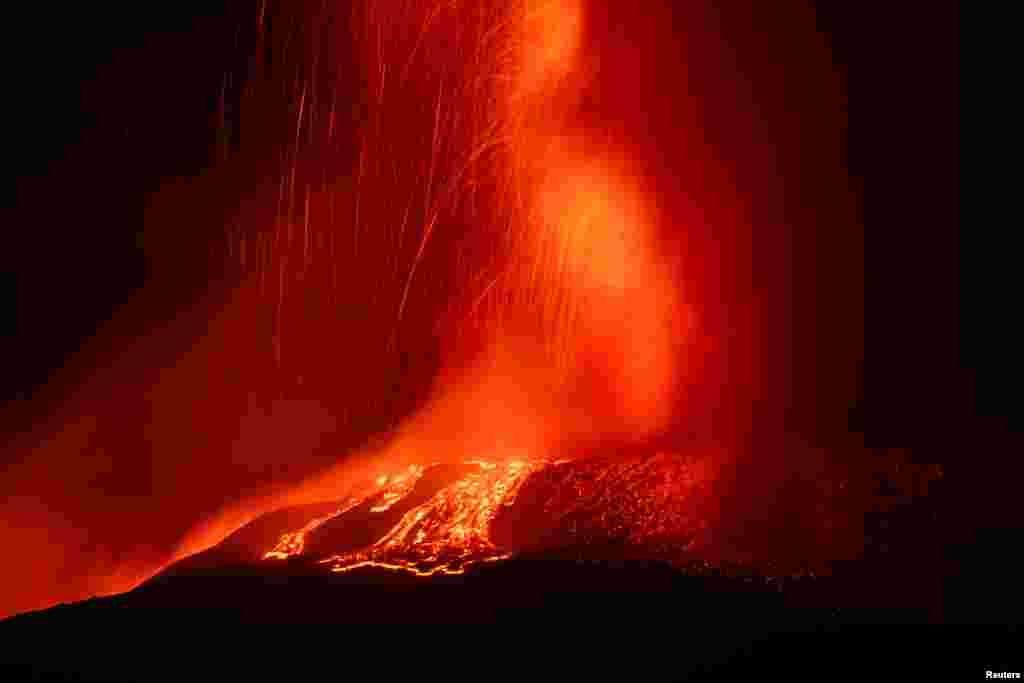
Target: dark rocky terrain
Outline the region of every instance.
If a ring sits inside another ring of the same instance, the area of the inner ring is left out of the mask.
[[[913,655],[915,648],[948,644],[946,665],[978,639],[978,632],[893,629],[892,625],[926,625],[940,622],[1003,624],[981,640],[993,644],[992,654],[1010,651],[994,645],[1016,633],[1020,602],[1004,591],[1006,574],[993,568],[985,579],[973,553],[1009,538],[995,533],[958,540],[942,534],[954,528],[945,522],[956,510],[949,487],[922,468],[903,468],[904,477],[866,476],[843,489],[873,482],[878,494],[861,515],[866,544],[858,558],[831,563],[827,570],[800,569],[789,546],[778,545],[778,562],[742,564],[661,558],[653,545],[645,560],[640,546],[611,531],[598,539],[597,526],[583,523],[585,505],[573,504],[575,527],[590,531],[572,536],[552,520],[545,541],[509,560],[472,567],[463,575],[423,578],[372,568],[333,575],[308,556],[277,562],[259,561],[250,548],[267,547],[281,534],[330,509],[329,505],[279,511],[255,521],[217,547],[179,563],[130,593],[14,617],[0,625],[5,643],[27,642],[27,647],[8,648],[7,662],[23,661],[35,673],[75,671],[85,680],[150,680],[183,669],[179,659],[168,669],[158,662],[171,656],[189,659],[193,640],[213,663],[200,667],[199,674],[221,671],[215,678],[264,673],[277,666],[283,676],[335,667],[327,652],[355,647],[337,659],[341,669],[356,656],[427,648],[426,657],[442,661],[493,657],[492,667],[520,666],[534,650],[552,650],[572,661],[565,671],[605,679],[645,671],[639,679],[680,680],[679,676],[783,670],[798,676],[836,666],[877,676],[883,652],[892,649],[893,663],[914,673],[939,664]],[[526,513],[541,491],[578,475],[539,476],[517,504]],[[430,497],[426,490],[411,493],[407,507]],[[782,532],[766,522],[760,529],[772,539]],[[584,653],[570,643],[581,637],[590,644]],[[600,492],[614,502],[614,487]],[[928,492],[920,490],[922,476],[930,483]],[[382,533],[389,519],[368,534]],[[433,491],[444,482],[425,482]]]

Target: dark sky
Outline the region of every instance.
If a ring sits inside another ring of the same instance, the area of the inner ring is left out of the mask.
[[[18,10],[17,20],[8,22],[16,36],[5,44],[7,114],[5,162],[15,178],[13,198],[4,197],[3,244],[0,259],[4,296],[13,303],[13,338],[5,338],[3,400],[29,395],[73,349],[149,278],[140,239],[147,196],[170,178],[196,175],[209,165],[214,148],[216,99],[230,55],[232,28],[244,3],[188,2],[135,10],[83,5]],[[5,322],[11,322],[10,309],[5,309]]]
[[[216,152],[216,103],[225,70],[237,67],[233,27],[252,20],[255,2],[183,2],[111,9],[88,5],[21,9],[6,22],[14,38],[5,39],[6,162],[16,181],[3,203],[0,269],[7,327],[0,370],[3,401],[29,396],[93,330],[148,279],[149,267],[140,245],[147,196],[170,179],[201,174]],[[882,445],[947,439],[946,429],[955,424],[967,441],[974,430],[1005,426],[1008,407],[998,396],[1020,382],[1020,366],[1007,335],[999,335],[974,303],[1008,301],[1007,283],[997,286],[998,272],[1010,272],[1007,255],[989,254],[988,279],[971,291],[963,287],[961,261],[977,247],[961,243],[959,184],[959,11],[941,3],[924,14],[878,2],[852,3],[835,1],[819,3],[820,29],[829,35],[847,83],[849,119],[848,159],[866,226],[866,357],[861,403],[852,407],[852,420]],[[182,263],[182,298],[203,278],[200,261]],[[766,26],[785,17],[765,14]]]

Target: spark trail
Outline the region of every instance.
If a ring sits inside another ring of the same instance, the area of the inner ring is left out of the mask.
[[[426,385],[437,394],[439,376],[451,377],[480,357],[517,343],[522,355],[546,366],[543,391],[553,391],[572,413],[584,392],[594,396],[589,412],[602,415],[615,437],[644,435],[662,426],[678,368],[674,359],[681,311],[673,275],[657,257],[652,238],[656,219],[623,141],[608,140],[578,120],[579,99],[587,85],[596,47],[587,45],[582,0],[520,0],[513,3],[406,1],[359,3],[351,10],[349,35],[332,35],[340,7],[327,2],[308,26],[275,25],[276,38],[260,32],[269,46],[284,43],[276,61],[258,68],[258,78],[274,83],[292,102],[292,140],[281,144],[283,164],[272,230],[268,233],[230,236],[239,267],[252,273],[262,285],[274,354],[283,376],[299,377],[324,392],[352,381],[381,388],[362,392],[366,405],[347,401],[342,417],[354,429],[368,421],[392,428],[421,403]],[[351,137],[337,136],[338,93],[351,92],[357,83]],[[340,59],[337,44],[353,45],[356,74],[322,67]],[[598,427],[594,419],[576,419],[575,431],[587,434]],[[242,111],[267,105],[254,98],[242,104]],[[418,358],[416,378],[407,371],[409,358]],[[345,340],[332,349],[316,339]],[[294,64],[321,65],[295,71]]]
[[[315,487],[308,482],[285,496],[286,500],[321,499],[366,475],[366,459],[398,499],[433,464],[484,460],[481,470],[412,512],[384,539],[359,555],[334,558],[337,569],[368,563],[455,572],[472,559],[499,557],[486,531],[498,507],[535,471],[576,444],[640,440],[664,427],[672,411],[682,309],[675,275],[657,255],[654,238],[658,218],[624,140],[612,140],[577,115],[594,69],[597,46],[587,43],[583,0],[526,0],[478,3],[407,0],[359,3],[351,12],[351,34],[330,40],[333,23],[321,17],[306,26],[277,26],[276,44],[303,46],[312,53],[290,58],[298,64],[330,64],[339,43],[354,46],[358,87],[351,138],[338,137],[336,92],[352,91],[352,73],[288,70],[289,57],[259,73],[282,88],[293,103],[291,140],[285,142],[272,231],[238,241],[239,266],[258,277],[279,375],[300,378],[303,390],[338,395],[339,415],[356,451],[362,438],[390,432],[393,441],[374,455],[340,460]],[[283,538],[267,557],[284,558],[303,551],[305,536],[329,520],[319,519]],[[372,494],[364,489],[341,507],[338,514]],[[409,468],[400,480],[387,473]],[[328,2],[323,13],[339,11]]]

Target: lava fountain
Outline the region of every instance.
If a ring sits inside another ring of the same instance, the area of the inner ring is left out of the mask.
[[[254,238],[272,244],[253,268],[265,307],[272,311],[274,356],[283,368],[301,367],[316,331],[297,309],[319,306],[335,310],[357,304],[381,311],[365,332],[381,340],[359,362],[388,366],[412,348],[433,346],[438,368],[426,397],[396,424],[383,448],[350,454],[326,472],[273,499],[275,506],[330,500],[358,481],[382,481],[384,487],[401,487],[427,465],[485,460],[480,467],[404,518],[366,557],[386,556],[395,539],[420,538],[415,554],[438,544],[489,547],[487,528],[498,505],[510,502],[524,480],[551,459],[587,446],[629,443],[656,434],[672,417],[680,348],[686,334],[680,288],[671,263],[656,257],[656,213],[630,160],[628,145],[579,118],[580,99],[593,75],[595,45],[587,45],[585,6],[578,0],[531,0],[517,3],[370,3],[355,9],[352,22],[366,98],[351,187],[302,190],[303,175],[321,174],[338,159],[325,154],[336,127],[335,110],[316,120],[315,79],[300,86],[293,155],[278,194],[281,207],[272,236]],[[340,283],[338,264],[382,247],[388,261],[374,291],[356,282]],[[302,531],[295,531],[267,555],[280,558],[301,545]],[[252,235],[232,236],[243,267]],[[323,365],[295,373],[310,378],[325,375]],[[302,157],[304,136],[315,151]]]
[[[771,444],[789,407],[790,227],[778,212],[784,147],[764,123],[715,11],[701,3],[651,3],[642,10],[586,0],[259,1],[243,66],[225,78],[220,105],[224,161],[201,182],[166,188],[151,213],[168,230],[151,248],[155,272],[175,274],[178,229],[203,196],[217,197],[226,266],[216,272],[222,287],[168,332],[157,329],[95,378],[40,433],[5,483],[11,490],[37,493],[9,499],[15,542],[50,573],[24,568],[25,581],[41,587],[4,598],[19,610],[57,599],[47,585],[70,585],[65,574],[89,576],[65,590],[65,599],[128,590],[163,567],[216,545],[255,519],[275,510],[318,504],[318,512],[255,550],[266,563],[314,557],[338,572],[373,565],[424,574],[454,572],[541,544],[546,533],[584,528],[689,552],[706,544],[720,497],[705,490],[754,439]],[[105,490],[97,470],[138,471],[128,496],[106,496],[100,513],[75,500],[74,478],[52,463],[76,462],[91,490]],[[391,521],[379,537],[358,547],[321,547],[324,532],[351,519]],[[834,80],[825,73],[804,118],[833,122]],[[110,546],[102,558],[82,560],[96,544]],[[424,483],[444,470],[446,479],[425,495]],[[39,541],[37,529],[48,529],[61,544]],[[631,446],[649,453],[606,459]],[[136,520],[138,527],[117,537],[123,519]],[[814,173],[841,166],[829,157]],[[777,460],[759,470],[777,478]],[[821,45],[800,45],[818,60]],[[802,24],[792,34],[816,35]]]

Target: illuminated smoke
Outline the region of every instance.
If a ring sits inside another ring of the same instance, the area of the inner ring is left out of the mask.
[[[788,325],[788,228],[763,224],[749,203],[776,204],[776,149],[761,143],[778,132],[757,127],[751,101],[732,101],[741,73],[719,73],[735,52],[701,3],[633,8],[588,0],[381,0],[347,3],[325,0],[263,0],[253,20],[255,41],[243,73],[224,82],[238,96],[231,123],[234,146],[205,189],[234,207],[226,222],[229,302],[223,309],[200,309],[201,343],[154,380],[153,410],[140,409],[145,438],[122,449],[151,448],[162,509],[119,538],[128,547],[149,536],[157,548],[134,564],[111,556],[74,590],[123,591],[165,564],[215,544],[255,517],[278,507],[364,496],[356,485],[415,471],[440,463],[488,462],[499,472],[514,462],[542,463],[645,439],[683,415],[725,449],[752,440],[749,404],[772,418],[787,411],[783,331],[767,335],[769,318],[779,331]],[[54,518],[42,497],[25,504],[23,545],[38,544],[39,565],[60,566],[62,556],[29,529],[46,527],[70,549],[92,533],[116,538],[122,514]],[[482,556],[505,551],[482,525],[490,509],[480,496],[446,510],[471,510]],[[164,221],[191,220],[202,204],[183,183],[182,192],[161,192],[174,209]],[[62,483],[42,459],[21,479],[52,482],[59,501]],[[295,528],[272,553],[302,553],[303,532]],[[59,448],[77,454],[79,430],[66,428]],[[185,421],[210,439],[177,440]],[[204,495],[181,496],[202,476]],[[737,140],[723,151],[709,131]],[[138,365],[157,368],[150,345]],[[109,403],[115,426],[125,418],[116,402]],[[154,255],[174,264],[175,248]],[[758,223],[756,260],[749,226]],[[377,548],[374,561],[394,561]],[[617,15],[629,28],[611,30]],[[445,530],[447,517],[428,516]]]
[[[592,75],[596,47],[586,44],[584,5],[578,0],[531,0],[519,2],[369,2],[352,10],[353,36],[334,35],[323,17],[311,23],[311,73],[295,74],[290,95],[295,138],[284,147],[285,169],[276,187],[274,229],[263,233],[235,225],[231,248],[241,268],[258,280],[274,355],[283,372],[322,392],[365,395],[364,405],[351,396],[341,412],[354,431],[370,420],[395,436],[381,456],[385,464],[483,457],[501,459],[513,452],[544,458],[574,442],[639,439],[663,427],[671,412],[682,316],[674,273],[657,259],[653,240],[656,216],[638,173],[631,169],[627,141],[611,140],[578,122],[579,98]],[[321,74],[314,66],[330,55],[331,39],[354,43],[359,72]],[[352,90],[353,80],[360,84],[348,125],[356,135],[339,138],[343,103],[332,99],[332,91]],[[355,472],[357,457],[340,465]]]

